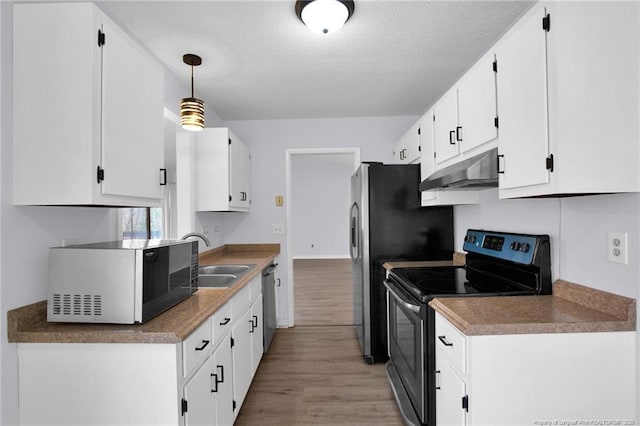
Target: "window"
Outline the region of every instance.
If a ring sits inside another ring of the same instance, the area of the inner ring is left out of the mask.
[[[160,207],[155,207],[151,208],[129,208],[119,209],[118,213],[119,217],[118,222],[121,228],[118,236],[123,239],[159,239],[164,238],[165,234],[163,227],[163,209]]]

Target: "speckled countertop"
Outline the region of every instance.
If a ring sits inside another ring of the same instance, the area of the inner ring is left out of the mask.
[[[433,309],[441,314],[467,336],[486,335],[595,332],[636,331],[636,300],[561,280],[557,280],[553,285],[553,295],[543,296],[460,297],[447,297],[433,299],[429,304]]]
[[[46,321],[46,300],[9,311],[7,317],[9,342],[50,343],[177,343],[183,340],[253,278],[279,254],[280,248],[279,244],[233,244],[216,248],[200,254],[199,261],[201,265],[222,264],[255,264],[255,267],[237,281],[232,287],[224,289],[216,288],[200,288],[194,295],[145,323],[134,325],[51,323]]]

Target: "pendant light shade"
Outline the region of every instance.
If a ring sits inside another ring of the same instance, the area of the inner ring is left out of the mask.
[[[193,67],[201,65],[202,60],[199,56],[192,54],[186,54],[182,57],[184,63],[191,66],[191,97],[183,98],[180,105],[180,115],[181,125],[185,130],[196,131],[201,131],[204,127],[204,101],[194,97],[194,86]]]
[[[353,0],[297,0],[295,6],[296,13],[302,22],[313,32],[319,34],[330,34],[340,29],[353,14],[355,6]]]

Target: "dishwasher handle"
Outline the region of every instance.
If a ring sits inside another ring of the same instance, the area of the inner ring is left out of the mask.
[[[403,294],[400,289],[396,287],[393,283],[388,280],[384,280],[383,283],[389,292],[389,294],[393,296],[402,306],[411,311],[417,314],[419,314],[421,310],[421,306],[413,303]]]
[[[276,263],[274,263],[268,266],[269,269],[264,272],[263,275],[265,277],[273,274],[275,270],[278,266],[280,264]]]

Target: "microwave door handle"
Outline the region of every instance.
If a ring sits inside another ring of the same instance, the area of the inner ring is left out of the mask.
[[[418,305],[416,305],[405,299],[405,297],[395,290],[387,279],[383,281],[385,287],[386,287],[391,295],[403,306],[407,309],[415,313],[420,313],[421,307]]]

